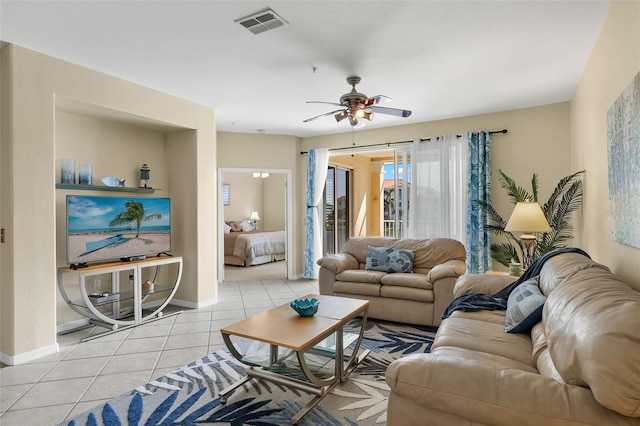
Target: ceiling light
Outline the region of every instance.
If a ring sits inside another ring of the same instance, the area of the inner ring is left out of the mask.
[[[283,26],[288,21],[286,21],[275,13],[271,8],[267,8],[248,16],[237,19],[233,22],[239,23],[254,34],[258,34],[263,32]]]
[[[358,124],[358,120],[355,116],[351,115],[349,115],[350,124],[353,126],[356,126]]]
[[[339,113],[335,115],[336,121],[339,122],[341,121],[348,116],[347,112],[348,111],[344,110]]]
[[[373,119],[374,112],[364,112],[363,117],[364,118],[370,121]]]
[[[364,116],[365,112],[360,108],[356,108],[355,111],[354,115],[359,118],[362,118]]]

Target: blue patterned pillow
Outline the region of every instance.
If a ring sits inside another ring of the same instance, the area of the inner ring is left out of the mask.
[[[542,311],[546,298],[541,292],[538,285],[538,275],[520,284],[513,290],[508,299],[507,304],[505,327],[505,332],[514,333],[529,332],[534,325],[542,319]]]
[[[367,251],[366,262],[365,269],[392,273],[393,272],[399,272],[408,273],[413,271],[413,263],[415,254],[415,250],[405,249],[396,249],[384,247],[376,247],[368,246]]]

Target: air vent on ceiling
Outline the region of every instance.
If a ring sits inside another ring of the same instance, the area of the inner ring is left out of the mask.
[[[282,26],[288,22],[276,14],[271,8],[267,8],[251,15],[233,21],[239,23],[254,34],[258,34]]]

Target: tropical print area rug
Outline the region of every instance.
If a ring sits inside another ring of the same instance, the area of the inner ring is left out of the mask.
[[[71,426],[90,425],[192,425],[215,424],[244,425],[280,425],[291,424],[291,418],[312,399],[314,395],[264,380],[254,378],[235,390],[228,398],[227,404],[222,404],[217,393],[246,376],[245,365],[236,360],[227,350],[221,350],[182,367],[91,410],[81,414],[63,424]],[[386,412],[389,389],[384,379],[386,368],[393,360],[409,354],[429,352],[436,329],[432,327],[414,326],[368,319],[361,349],[371,349],[370,355],[351,373],[347,381],[339,384],[314,408],[301,419],[299,425],[378,425],[386,423]],[[360,329],[360,319],[355,319],[344,329],[356,331]]]

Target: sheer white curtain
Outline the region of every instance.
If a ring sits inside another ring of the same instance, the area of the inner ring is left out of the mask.
[[[322,252],[323,240],[322,236],[323,224],[319,212],[327,175],[328,161],[329,154],[326,148],[309,150],[307,161],[307,204],[306,227],[307,233],[305,251],[305,264],[304,277],[309,278],[318,278],[318,272],[319,268],[316,262],[321,256]]]
[[[428,140],[415,140],[412,145],[412,152],[411,156],[412,168],[408,233],[409,238],[451,238],[466,243],[467,183],[467,140],[453,135],[443,135],[438,137],[433,137]]]

